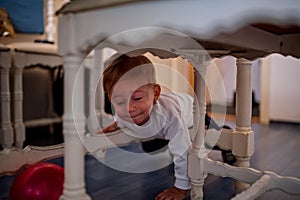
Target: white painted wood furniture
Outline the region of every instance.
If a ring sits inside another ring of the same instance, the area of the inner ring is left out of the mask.
[[[37,38],[27,36],[23,42],[22,37],[15,40],[2,38],[4,42],[9,43],[6,48],[10,51],[6,53],[1,46],[1,76],[3,78],[1,81],[1,105],[3,108],[1,112],[4,120],[1,123],[1,144],[4,150],[0,152],[0,175],[16,173],[21,167],[39,162],[43,160],[53,158],[62,155],[63,144],[42,147],[36,146],[27,146],[23,149],[23,145],[25,140],[25,128],[24,123],[29,126],[36,126],[49,125],[62,121],[61,117],[57,116],[51,114],[53,106],[52,99],[49,99],[49,115],[44,117],[24,122],[23,117],[23,97],[22,72],[25,67],[36,65],[42,65],[52,67],[62,65],[62,59],[57,53],[57,44],[39,43],[34,43],[33,39],[45,39],[51,42],[56,42],[56,33],[57,19],[54,14],[55,10],[60,8],[66,1],[64,0],[44,0],[45,25],[45,34]],[[13,83],[12,94],[7,93],[8,88],[8,69],[10,69],[13,75]],[[12,115],[12,130],[9,129],[10,113],[9,112],[12,107],[13,112]],[[10,105],[9,104],[10,95],[12,97]],[[5,134],[2,134],[2,128],[4,129]],[[8,53],[9,57],[6,56],[2,58],[2,57]],[[32,41],[28,42],[27,37]],[[34,108],[38,106],[30,105]],[[47,107],[48,105],[41,105]]]
[[[0,100],[1,104],[0,113],[0,143],[2,146],[2,148],[12,147],[14,141],[14,137],[12,125],[11,120],[11,113],[10,109],[11,101],[10,88],[9,73],[11,66],[11,59],[10,50],[7,46],[0,44],[0,84],[1,82],[0,91]]]
[[[14,124],[15,139],[14,143],[16,148],[22,148],[25,140],[25,129],[23,117],[23,83],[22,74],[25,67],[37,65],[42,65],[52,67],[62,65],[62,61],[61,57],[57,53],[57,44],[41,43],[37,43],[33,42],[15,42],[8,45],[11,51],[12,65],[12,70],[14,75],[13,96],[14,96],[12,105],[14,112],[13,118]],[[56,8],[60,8],[65,1],[57,0],[44,0],[45,28],[45,40],[49,42],[56,42],[56,32],[57,20],[54,14]],[[61,117],[50,117],[53,109],[53,103],[51,98],[49,98],[49,110],[48,115],[43,118],[31,120],[26,122],[26,125],[31,127],[51,124],[61,122]]]
[[[44,35],[40,36],[34,35],[28,35],[14,38],[16,40],[9,38],[1,38],[1,42],[10,43],[6,46],[1,45],[1,125],[1,144],[3,149],[0,153],[0,175],[16,173],[21,167],[39,162],[43,160],[53,158],[62,155],[63,144],[42,147],[36,146],[27,146],[23,148],[23,146],[25,139],[25,129],[23,117],[23,97],[22,72],[25,67],[38,64],[41,65],[45,65],[54,67],[62,64],[62,59],[57,53],[57,46],[55,45],[44,43],[34,43],[33,40],[38,39],[50,41],[56,41],[56,22],[57,20],[54,15],[54,10],[59,8],[67,1],[55,0],[45,0],[44,2],[46,31]],[[54,117],[49,113],[51,117],[33,120],[24,122],[29,126],[37,126],[50,124],[62,121],[61,117]],[[12,94],[9,94],[9,70],[11,71],[13,84],[11,87]],[[14,111],[13,112],[10,118],[10,110]],[[52,104],[51,99],[49,104]],[[37,106],[31,105],[35,108]]]
[[[23,144],[25,140],[25,129],[23,121],[23,96],[22,73],[23,69],[27,66],[39,65],[50,66],[55,67],[63,64],[61,58],[57,53],[57,48],[54,44],[34,43],[29,43],[14,43],[9,45],[12,51],[13,61],[14,83],[14,108],[14,118],[15,134],[16,138],[15,145],[17,147],[22,148]],[[38,126],[50,124],[60,121],[59,117],[46,117],[42,119],[37,119],[33,121],[27,122],[32,126]],[[50,101],[50,105],[54,103]]]
[[[53,158],[62,155],[63,144],[54,145],[41,147],[37,146],[27,146],[23,149],[23,145],[25,140],[25,129],[23,117],[23,96],[22,71],[26,66],[37,65],[37,64],[49,66],[57,66],[62,64],[62,59],[57,53],[57,46],[50,44],[45,44],[24,42],[26,43],[16,43],[8,45],[10,49],[9,53],[11,54],[9,58],[12,61],[11,66],[13,82],[11,107],[13,107],[13,113],[12,124],[13,130],[8,134],[7,132],[4,138],[6,140],[0,142],[4,148],[0,153],[1,162],[0,167],[0,175],[16,173],[21,167],[39,162],[43,160]],[[62,121],[61,117],[48,115],[48,117],[27,121],[25,123],[30,126],[37,126],[48,125]],[[9,105],[5,105],[5,110],[6,109],[10,110],[10,107],[6,107]],[[1,114],[8,115],[8,112],[1,112]],[[52,106],[50,105],[39,105],[42,106]],[[1,72],[1,76],[6,74]],[[37,107],[37,105],[32,105],[33,107]]]
[[[300,61],[298,58],[290,57],[285,57],[279,54],[275,54],[263,59],[262,58],[261,77],[261,81],[262,101],[263,105],[261,107],[261,122],[267,124],[271,121],[282,121],[300,123],[300,109],[297,109],[300,99],[300,91],[298,88],[300,81],[298,75],[300,72]]]
[[[204,139],[205,133],[204,125],[205,101],[205,84],[199,73],[195,73],[195,94],[200,104],[195,103],[195,127],[199,128],[194,134],[193,147],[189,155],[189,174],[191,178],[192,186],[191,199],[203,199],[202,187],[207,173],[232,177],[242,182],[237,182],[237,192],[244,191],[234,199],[254,199],[265,191],[279,186],[288,193],[299,194],[300,181],[296,178],[280,177],[271,173],[263,172],[250,168],[249,160],[254,150],[254,134],[251,128],[251,60],[275,52],[299,57],[300,53],[299,48],[291,48],[295,42],[250,25],[254,23],[273,23],[281,25],[292,23],[299,26],[300,18],[300,6],[298,2],[293,0],[281,2],[257,1],[248,2],[236,1],[139,1],[126,4],[122,1],[106,2],[90,0],[92,1],[75,1],[68,4],[59,12],[59,52],[63,59],[65,71],[65,112],[63,118],[63,130],[65,141],[65,181],[63,194],[60,199],[90,199],[85,190],[84,177],[84,157],[87,146],[89,151],[105,148],[111,145],[110,141],[115,141],[115,144],[123,144],[137,139],[122,133],[113,133],[107,136],[101,136],[85,135],[84,99],[83,90],[83,74],[80,68],[81,63],[91,48],[108,38],[117,34],[135,29],[141,30],[145,28],[146,32],[126,37],[116,39],[112,38],[102,47],[111,46],[117,50],[122,51],[139,47],[152,47],[157,49],[167,47],[166,51],[174,52],[189,60],[201,74],[205,74],[205,64],[200,49],[196,49],[182,37],[172,37],[167,30],[159,32],[153,31],[144,27],[162,27],[174,29],[196,39],[206,49],[228,50],[227,54],[237,57],[237,103],[236,112],[237,118],[235,131],[222,131],[219,141],[219,145],[233,150],[237,158],[237,167],[233,167],[208,159],[205,155]],[[76,98],[74,98],[74,85],[76,85]],[[160,38],[168,35],[167,40]],[[224,52],[219,55],[212,56],[223,56]],[[249,184],[253,184],[249,189]]]

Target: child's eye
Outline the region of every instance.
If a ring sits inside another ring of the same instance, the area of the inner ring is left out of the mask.
[[[123,100],[122,102],[116,102],[117,105],[120,106],[124,104]]]
[[[118,106],[121,106],[126,103],[124,102],[126,101],[121,100],[115,101],[112,103]]]
[[[134,97],[133,100],[136,101],[142,100],[142,97]]]

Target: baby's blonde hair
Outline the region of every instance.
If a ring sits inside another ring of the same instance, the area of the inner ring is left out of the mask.
[[[146,76],[149,83],[156,83],[156,77],[155,68],[153,64],[147,57],[143,55],[133,56],[129,56],[125,54],[122,54],[112,61],[107,63],[107,66],[103,73],[103,88],[105,92],[109,95],[113,94],[112,93],[113,88],[118,81],[119,81],[121,77],[131,70],[138,67],[140,68],[139,70],[135,70],[133,76]]]

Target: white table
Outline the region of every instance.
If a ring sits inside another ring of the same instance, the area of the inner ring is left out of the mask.
[[[199,105],[195,100],[195,116],[194,120],[199,130],[194,133],[193,148],[189,155],[189,173],[192,184],[192,199],[203,199],[202,187],[207,173],[229,176],[233,178],[255,184],[235,199],[249,199],[257,197],[268,188],[271,180],[279,180],[278,177],[251,169],[249,161],[254,149],[254,134],[251,128],[251,94],[252,90],[251,81],[251,60],[268,55],[273,52],[300,57],[300,49],[292,44],[299,41],[299,34],[295,37],[273,34],[264,30],[262,26],[251,26],[255,23],[273,23],[277,25],[282,25],[292,23],[300,26],[300,4],[296,1],[261,1],[257,0],[246,3],[242,1],[132,1],[122,1],[106,2],[92,0],[88,1],[74,1],[64,7],[59,13],[59,52],[62,57],[65,71],[65,102],[63,122],[65,143],[65,177],[64,192],[60,199],[89,199],[90,197],[86,194],[84,180],[84,157],[88,143],[91,147],[89,151],[102,145],[102,149],[110,145],[103,137],[85,137],[84,96],[83,84],[84,80],[83,73],[80,69],[81,63],[90,50],[100,42],[104,47],[109,46],[119,51],[124,51],[148,48],[162,49],[168,52],[175,53],[189,60],[199,73],[195,73],[195,94],[199,101]],[[216,57],[231,55],[237,57],[237,83],[236,126],[233,132],[222,131],[220,145],[232,150],[237,159],[237,168],[230,167],[210,160],[205,156],[204,139],[205,134],[204,121],[204,114],[206,110],[205,95],[205,80],[200,77],[205,74],[207,61],[201,48],[197,48],[184,34],[194,38],[207,50],[211,50],[211,56]],[[238,181],[236,185],[237,192],[247,189],[249,185]],[[129,142],[135,139],[118,132],[120,138]],[[162,57],[166,57],[172,54],[163,55],[156,50],[150,51]],[[127,31],[128,35],[106,39]],[[300,180],[288,180],[299,187]],[[109,140],[117,140],[114,135],[108,135]],[[148,27],[171,28],[157,30]],[[291,192],[290,188],[283,186],[284,190]],[[178,33],[172,32],[172,30],[180,31]]]

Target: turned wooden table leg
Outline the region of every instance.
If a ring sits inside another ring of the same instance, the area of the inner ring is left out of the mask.
[[[203,199],[203,189],[204,181],[207,175],[208,174],[204,174],[203,161],[207,156],[205,152],[204,142],[205,134],[205,124],[206,102],[206,88],[205,79],[206,69],[207,65],[200,63],[193,64],[197,66],[197,71],[195,67],[194,74],[194,89],[195,93],[194,98],[193,112],[194,118],[194,129],[195,135],[192,139],[192,148],[189,154],[188,159],[188,173],[191,180],[192,187],[191,190],[191,200],[199,200]],[[196,59],[199,63],[201,59],[205,59],[205,56],[198,55]]]
[[[94,51],[93,55],[89,56],[91,57],[89,61],[88,67],[90,70],[89,89],[88,93],[89,99],[89,110],[88,114],[87,123],[88,131],[90,132],[94,132],[98,130],[103,127],[102,120],[102,115],[100,114],[104,114],[104,91],[102,94],[102,87],[98,87],[98,83],[102,81],[100,79],[104,68],[103,53],[103,49],[96,48],[92,51]],[[99,118],[101,120],[98,120],[98,116]]]
[[[250,161],[249,163],[250,158],[254,151],[254,134],[251,130],[252,106],[252,75],[251,77],[252,69],[252,62],[242,58],[237,59],[237,70],[236,93],[236,125],[235,130],[233,133],[233,153],[236,157],[237,161],[236,162],[236,166],[241,167],[250,167]],[[237,181],[235,185],[236,191],[238,193],[248,188],[250,186],[245,183]]]
[[[11,61],[10,52],[8,48],[0,52],[0,99],[1,105],[0,112],[1,110],[0,116],[0,144],[1,144],[3,148],[8,148],[12,147],[14,140],[14,135],[12,126],[11,121],[10,103],[11,99],[10,96],[9,73],[11,65]]]
[[[84,100],[84,88],[83,81],[84,77],[83,68],[79,68],[82,60],[81,56],[69,55],[63,58],[63,64],[65,72],[64,81],[64,107],[63,124],[64,146],[64,164],[65,176],[63,193],[60,198],[62,200],[86,200],[90,199],[85,190],[84,171],[85,153],[86,151],[80,138],[84,136],[85,130],[85,123]]]
[[[22,75],[24,67],[25,61],[25,53],[15,52],[13,63],[14,80],[13,83],[13,125],[15,133],[15,146],[19,148],[22,148],[25,141],[25,127],[23,121],[23,75]]]

